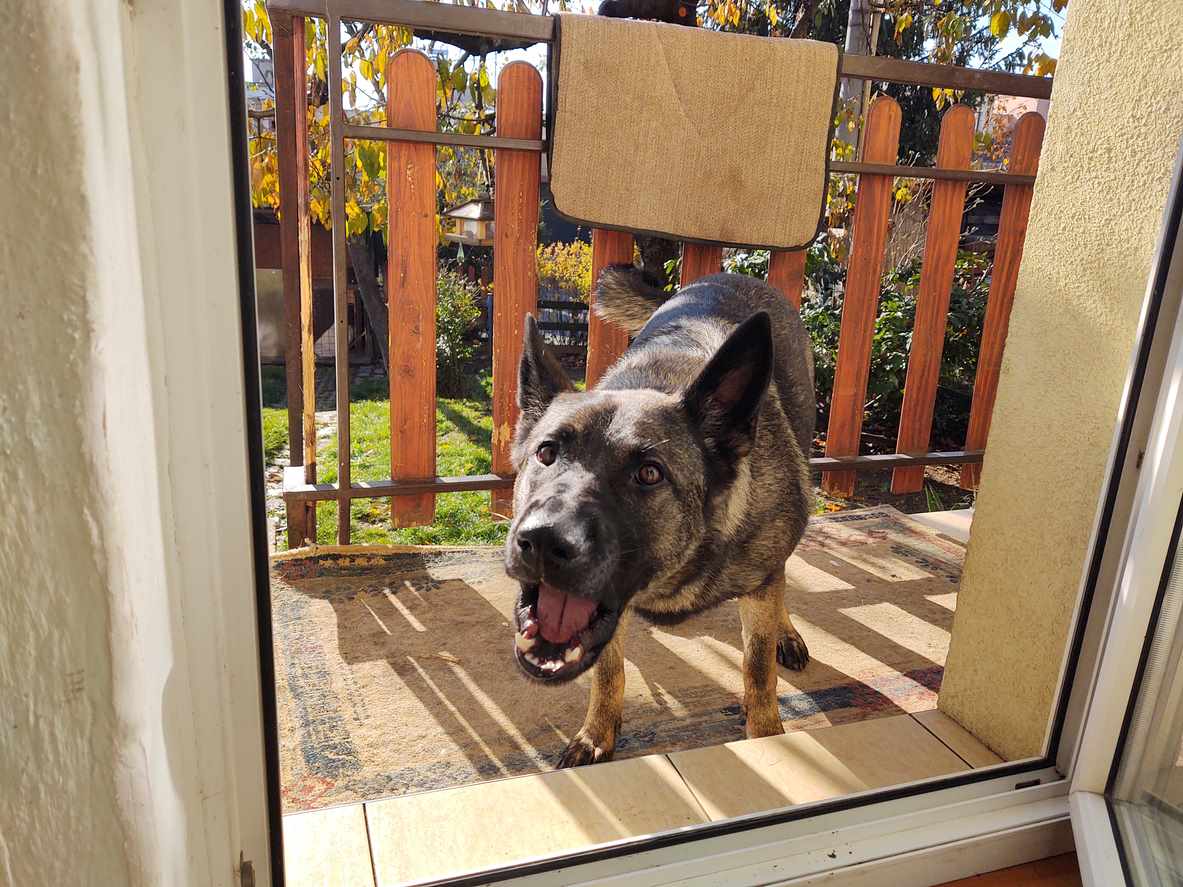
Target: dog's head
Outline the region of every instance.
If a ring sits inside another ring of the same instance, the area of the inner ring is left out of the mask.
[[[682,395],[673,395],[644,386],[643,372],[636,387],[578,393],[543,342],[533,318],[528,318],[518,389],[520,416],[514,442],[514,459],[518,473],[514,496],[515,515],[506,544],[506,570],[522,587],[515,611],[515,653],[520,667],[531,678],[554,683],[569,680],[592,665],[616,630],[622,610],[641,592],[647,592],[636,602],[650,612],[661,612],[664,603],[646,589],[655,577],[674,576],[707,537],[743,518],[734,508],[747,477],[746,460],[755,440],[757,415],[769,383],[773,356],[768,314],[757,313],[733,331]]]

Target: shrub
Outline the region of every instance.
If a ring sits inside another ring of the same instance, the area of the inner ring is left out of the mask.
[[[481,291],[477,285],[454,271],[442,269],[437,278],[436,327],[437,341],[437,384],[440,394],[457,395],[462,393],[466,386],[466,367],[473,357],[476,347],[473,328],[481,313]]]
[[[556,243],[540,246],[537,250],[537,269],[539,284],[565,293],[587,303],[592,283],[592,252],[590,243],[576,240],[570,243]]]
[[[989,283],[990,258],[983,254],[961,251],[956,260],[933,428],[933,439],[956,447],[963,443],[978,355]],[[885,439],[880,448],[890,448],[896,438],[911,343],[921,267],[919,251],[901,251],[902,262],[883,276],[873,339],[864,429]],[[806,291],[801,314],[814,346],[816,386],[820,431],[826,428],[835,374],[846,272],[830,239],[822,238],[809,248],[806,264]],[[765,278],[770,254],[762,250],[737,250],[725,256],[724,270]]]
[[[962,251],[957,256],[946,331],[933,431],[934,442],[963,443],[989,285],[990,258],[986,255]],[[887,438],[886,445],[895,443],[911,344],[921,263],[917,258],[883,278],[873,339],[864,429]],[[802,317],[814,343],[816,386],[819,409],[819,428],[824,428],[828,417],[838,348],[843,292],[838,280],[842,272],[824,259],[824,251],[811,251],[806,273],[809,292],[802,307]]]

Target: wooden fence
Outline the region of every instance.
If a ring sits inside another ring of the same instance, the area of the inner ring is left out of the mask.
[[[539,72],[523,61],[506,65],[499,78],[495,137],[437,132],[435,68],[424,54],[406,49],[393,56],[388,73],[388,127],[348,125],[341,108],[340,19],[359,18],[439,31],[548,41],[554,32],[551,18],[408,0],[270,0],[275,45],[284,286],[288,320],[287,375],[292,466],[283,475],[291,546],[315,537],[315,502],[338,501],[338,543],[349,544],[351,499],[392,496],[392,522],[399,527],[432,522],[436,493],[490,489],[494,514],[510,515],[512,478],[510,447],[516,416],[515,392],[525,315],[539,310],[536,259],[542,141],[543,87]],[[811,460],[828,492],[852,494],[857,471],[893,469],[892,490],[899,493],[921,490],[925,464],[959,464],[963,486],[975,487],[992,410],[1043,131],[1043,118],[1030,112],[1019,121],[1006,173],[969,170],[975,120],[967,106],[953,106],[942,119],[936,167],[897,166],[901,112],[895,100],[879,95],[869,108],[862,161],[831,164],[831,173],[859,175],[825,456]],[[387,281],[390,322],[391,479],[353,483],[350,469],[348,360],[337,360],[338,482],[316,483],[306,127],[303,114],[305,13],[328,18],[335,326],[338,355],[346,353],[346,268],[343,163],[345,138],[387,141],[390,230]],[[435,477],[435,144],[490,148],[496,152],[493,354],[492,475]],[[896,454],[859,456],[859,448],[893,188],[897,176],[934,179]],[[965,192],[970,181],[1003,185],[1005,190],[966,443],[960,452],[928,452]],[[1048,79],[848,55],[841,66],[844,76],[1047,98],[1052,84]],[[592,314],[587,321],[587,384],[592,386],[628,345],[627,334]],[[805,252],[779,251],[772,255],[767,278],[799,309],[804,281]],[[634,238],[622,232],[594,230],[592,240],[593,276],[609,263],[632,261]],[[682,256],[682,284],[721,269],[722,248],[686,243]]]

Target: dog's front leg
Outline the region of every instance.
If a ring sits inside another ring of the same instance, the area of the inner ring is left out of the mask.
[[[621,722],[625,681],[622,648],[623,619],[614,636],[603,649],[594,668],[589,705],[584,724],[563,753],[558,764],[559,769],[611,760]]]
[[[781,619],[784,612],[784,576],[771,578],[763,587],[738,599],[743,631],[743,646],[744,709],[746,714],[746,737],[754,738],[784,733],[777,696],[777,647],[780,637]]]

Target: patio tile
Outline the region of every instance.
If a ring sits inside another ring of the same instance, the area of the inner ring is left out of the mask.
[[[953,719],[939,710],[915,712],[912,716],[973,768],[980,768],[1002,763],[1003,759],[993,752]]]
[[[744,740],[713,747],[674,753],[668,756],[713,821],[803,803],[814,802],[859,791],[894,785],[970,769],[965,763],[907,714],[751,740]]]
[[[375,871],[379,887],[476,871],[538,857],[561,853],[602,843],[706,822],[705,814],[664,755],[634,759],[375,801],[366,804]]]
[[[283,816],[284,861],[287,887],[373,887],[373,876],[363,803]]]

